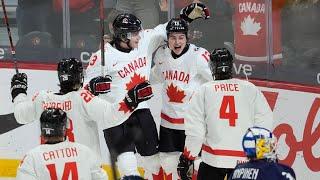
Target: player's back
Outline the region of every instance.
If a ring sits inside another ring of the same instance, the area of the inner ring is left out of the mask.
[[[44,144],[37,147],[29,152],[24,159],[21,166],[20,171],[24,172],[28,171],[28,167],[33,167],[36,175],[40,179],[72,179],[77,179],[90,180],[92,175],[90,170],[95,169],[92,167],[99,167],[96,156],[89,148],[81,144],[64,141],[60,143],[54,144]],[[28,163],[24,165],[23,163]]]
[[[87,104],[92,103],[94,97],[89,91],[85,90],[79,90],[77,91],[73,91],[63,95],[48,91],[41,91],[32,98],[32,102],[26,99],[25,98],[25,102],[18,103],[21,97],[17,96],[17,101],[15,101],[15,117],[19,123],[28,123],[34,121],[38,121],[43,110],[49,108],[59,108],[66,112],[68,117],[67,126],[67,130],[66,135],[68,140],[73,142],[77,142],[85,145],[93,149],[96,153],[100,154],[100,148],[98,136],[98,130],[97,126],[96,121],[102,119],[93,119],[88,115]],[[31,108],[27,108],[26,104],[32,105]],[[103,106],[99,107],[103,109]]]
[[[202,150],[202,154],[203,160],[216,167],[228,167],[232,168],[236,165],[237,161],[241,161],[245,159],[245,155],[242,149],[242,138],[248,127],[257,126],[268,128],[272,127],[273,120],[272,113],[264,97],[257,87],[250,82],[238,79],[231,79],[227,80],[218,80],[209,82],[200,87],[200,91],[201,97],[196,99],[200,99],[205,102],[202,104],[207,133],[206,134],[205,140]],[[197,107],[189,107],[193,109]],[[198,117],[190,117],[194,119]]]
[[[258,88],[251,83],[250,82],[238,79],[231,79],[227,80],[221,80],[208,82],[204,85],[205,97],[205,112],[207,112],[206,122],[209,127],[208,130],[208,135],[213,144],[225,144],[235,142],[234,137],[231,135],[239,136],[239,141],[236,142],[241,142],[243,133],[244,134],[248,127],[258,126],[269,128],[266,122],[265,126],[262,121],[272,121],[272,115],[271,111],[260,112],[260,110],[266,106],[267,110],[269,108],[265,102],[260,102],[262,97],[261,93]],[[238,149],[242,149],[241,144],[239,143]],[[258,112],[262,114],[261,116],[257,117]]]
[[[237,166],[231,175],[230,174],[229,180],[242,180],[246,179],[265,180],[295,180],[295,174],[293,170],[289,167],[285,165],[274,162],[268,162],[265,160],[255,160],[253,161],[249,161],[249,162],[237,165]]]

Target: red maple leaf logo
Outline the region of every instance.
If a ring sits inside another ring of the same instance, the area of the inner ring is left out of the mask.
[[[169,102],[183,103],[183,98],[187,95],[185,95],[183,90],[179,90],[178,87],[173,85],[173,83],[171,83],[166,90],[167,90],[167,95],[169,98]]]
[[[131,111],[125,103],[124,101],[123,101],[119,103],[120,107],[119,107],[118,111],[124,111],[122,112],[126,113]]]
[[[186,158],[190,160],[194,160],[196,158],[192,156],[190,151],[185,147],[183,153],[183,154]]]
[[[130,90],[131,89],[136,85],[145,81],[146,81],[146,78],[143,76],[138,75],[140,74],[133,73],[135,74],[131,77],[131,81],[130,82],[126,84],[126,90]]]

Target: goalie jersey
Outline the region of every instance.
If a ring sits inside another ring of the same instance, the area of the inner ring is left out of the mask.
[[[240,164],[238,164],[232,173],[229,177],[228,180],[269,180],[295,180],[296,178],[295,174],[292,168],[289,167],[285,165],[274,162],[268,162],[265,160],[254,160],[246,163]]]
[[[206,49],[198,47],[190,43],[188,51],[179,57],[175,59],[172,57],[171,52],[167,45],[164,45],[158,49],[154,59],[155,65],[152,71],[154,76],[156,80],[162,83],[162,98],[161,121],[161,126],[172,129],[184,130],[184,117],[185,109],[189,102],[193,94],[194,90],[204,83],[212,80],[212,76],[208,64],[210,57],[210,53]]]
[[[98,134],[98,128],[106,129],[117,125],[119,121],[123,121],[127,119],[131,113],[123,113],[118,111],[118,103],[112,104],[93,95],[87,90],[79,89],[81,90],[70,92],[64,95],[59,95],[49,91],[41,91],[37,93],[31,99],[21,92],[14,100],[14,115],[18,123],[25,124],[35,121],[39,124],[39,130],[40,126],[39,119],[44,109],[51,108],[59,108],[66,112],[68,119],[66,136],[69,141],[81,143],[91,148],[100,156],[100,146]]]

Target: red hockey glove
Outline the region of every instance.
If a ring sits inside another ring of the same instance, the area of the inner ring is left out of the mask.
[[[147,81],[141,83],[136,85],[134,88],[130,89],[125,97],[124,101],[128,107],[132,110],[136,108],[140,102],[142,102],[148,100],[152,97],[153,97],[153,93],[152,88],[149,82]]]
[[[105,94],[110,92],[111,90],[111,84],[112,80],[111,76],[107,75],[105,77],[101,76],[96,77],[90,80],[88,88],[89,91],[96,96],[100,94]]]

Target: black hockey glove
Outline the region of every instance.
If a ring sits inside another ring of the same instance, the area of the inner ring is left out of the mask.
[[[13,76],[11,80],[11,89],[12,103],[14,99],[14,98],[21,93],[27,94],[28,83],[27,82],[27,75],[24,73],[18,73],[14,75]]]
[[[182,9],[181,9],[180,13],[180,17],[190,23],[194,20],[199,18],[203,18],[206,19],[210,18],[210,13],[208,8],[202,3],[193,3],[187,6]]]
[[[132,175],[128,176],[124,176],[123,178],[120,179],[123,180],[145,180],[141,177],[136,175]]]
[[[112,80],[111,76],[107,75],[105,77],[101,76],[96,77],[90,80],[88,88],[89,91],[96,96],[100,94],[105,94],[110,92],[111,90],[111,84]]]
[[[192,179],[193,169],[193,163],[194,161],[187,158],[182,154],[181,154],[177,168],[177,170],[178,174],[181,179],[182,180],[190,180]]]
[[[138,84],[133,88],[129,90],[125,97],[124,101],[127,106],[132,110],[133,110],[137,107],[139,103],[151,99],[149,98],[153,97],[153,93],[152,88],[149,82],[147,81]]]

